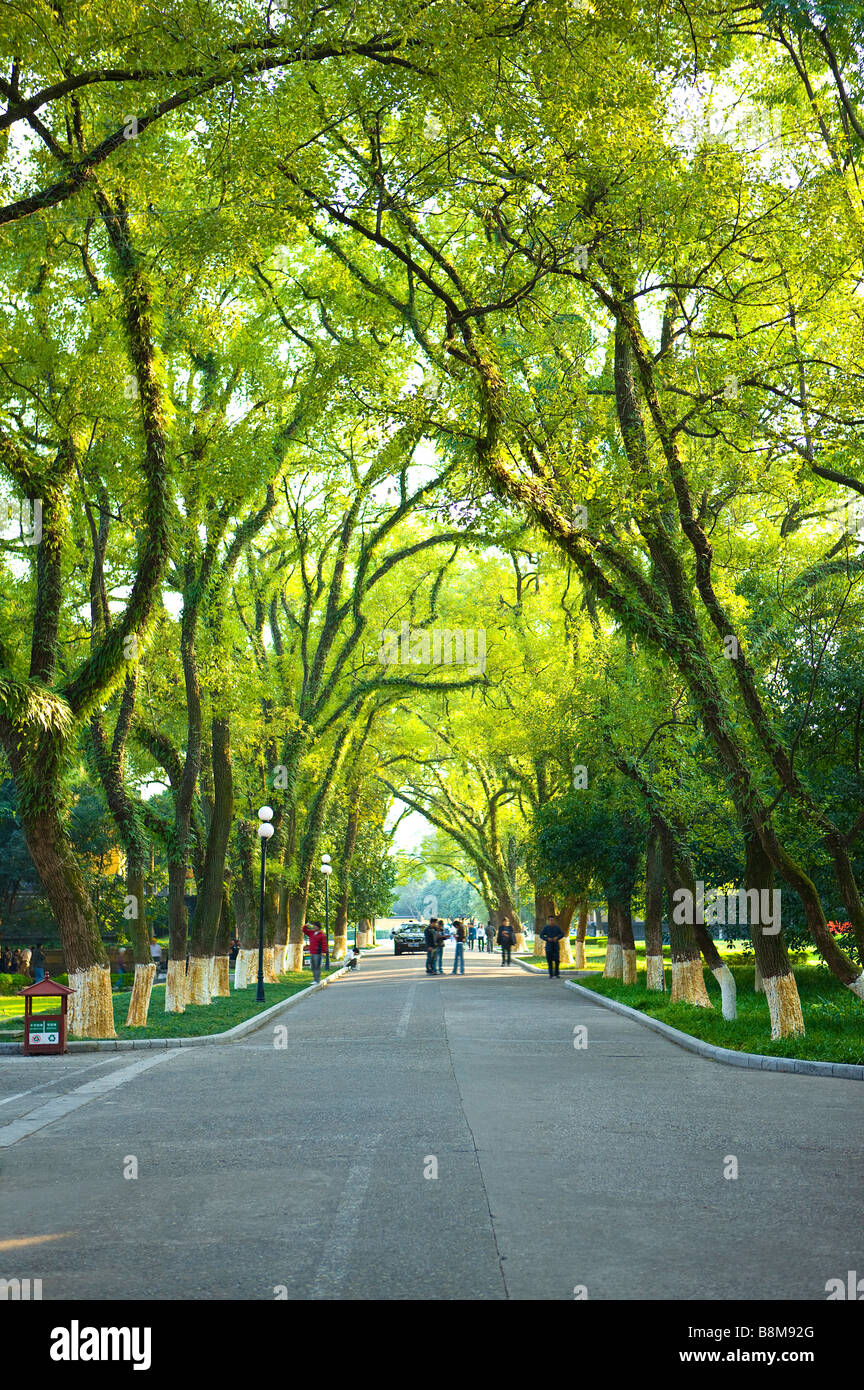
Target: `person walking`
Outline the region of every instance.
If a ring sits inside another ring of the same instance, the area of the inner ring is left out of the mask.
[[[558,978],[560,974],[560,942],[564,938],[564,934],[555,917],[550,915],[547,919],[546,924],[540,932],[540,937],[544,942],[549,978]]]
[[[34,983],[38,983],[44,979],[46,960],[41,942],[37,942],[32,958],[32,963],[34,979]]]
[[[476,925],[472,919],[469,923],[467,933],[468,949],[473,951],[475,944],[477,932]]]
[[[436,973],[443,976],[443,954],[446,937],[443,919],[436,919],[436,953],[435,957]]]
[[[308,941],[310,957],[310,963],[313,974],[313,979],[316,984],[320,982],[322,963],[325,957],[327,944],[325,933],[321,928],[320,923],[315,922],[304,926],[303,931]]]
[[[117,951],[117,974],[116,991],[122,990],[123,985],[125,958],[125,950],[121,945]]]
[[[20,951],[21,959],[21,973],[29,976],[30,972],[31,950],[29,947],[25,947]]]
[[[451,973],[455,975],[457,972],[464,975],[464,944],[466,937],[466,932],[464,924],[460,919],[454,920],[455,944],[454,966]]]
[[[436,919],[430,917],[430,922],[424,930],[424,938],[427,950],[426,974],[431,975],[436,975],[435,960],[437,949],[437,942]]]
[[[487,952],[490,953],[494,952],[495,938],[495,927],[491,920],[487,924],[485,929],[486,947]]]
[[[502,952],[502,966],[511,964],[511,950],[515,940],[515,934],[511,926],[506,921],[498,928],[497,940]]]

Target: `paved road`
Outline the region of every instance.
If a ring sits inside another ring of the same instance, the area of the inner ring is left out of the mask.
[[[732,1069],[702,1059],[552,982],[469,952],[465,977],[426,978],[423,959],[382,954],[283,1016],[286,1035],[268,1027],[229,1047],[39,1059],[3,1058],[0,1066],[0,1261],[0,1277],[43,1278],[43,1298],[273,1299],[283,1287],[290,1298],[570,1299],[583,1284],[590,1299],[824,1299],[826,1280],[864,1269],[864,1237],[860,1224],[862,1084]],[[574,1025],[587,1026],[587,1049],[573,1048]],[[729,1155],[738,1159],[738,1179],[723,1178]],[[139,1177],[123,1177],[135,1158]]]

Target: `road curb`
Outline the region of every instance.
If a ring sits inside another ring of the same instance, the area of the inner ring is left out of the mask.
[[[200,1036],[127,1040],[84,1040],[67,1043],[67,1052],[102,1052],[165,1049],[213,1044],[218,1045],[234,1042],[265,1025],[272,1016],[300,1002],[311,994],[322,989],[346,973],[348,966],[344,966],[317,984],[312,984],[235,1026],[220,1033]],[[0,1055],[23,1054],[23,1043],[1,1043]]]
[[[860,1080],[864,1080],[864,1065],[835,1063],[746,1053],[713,1045],[686,1033],[631,1007],[570,981],[564,981],[565,987],[614,1011],[623,1015],[664,1036],[681,1047],[718,1063],[750,1069]]]

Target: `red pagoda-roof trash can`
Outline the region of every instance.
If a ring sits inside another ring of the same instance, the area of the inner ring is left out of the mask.
[[[32,1054],[61,1053],[66,1052],[67,1008],[67,997],[75,991],[54,981],[47,974],[42,980],[19,991],[25,998],[24,1052]],[[32,1000],[36,997],[53,997],[60,998],[60,1013],[34,1015],[32,1011]]]

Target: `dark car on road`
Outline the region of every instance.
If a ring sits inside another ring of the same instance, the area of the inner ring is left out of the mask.
[[[423,923],[409,922],[395,931],[393,938],[395,955],[425,951],[426,947]]]

